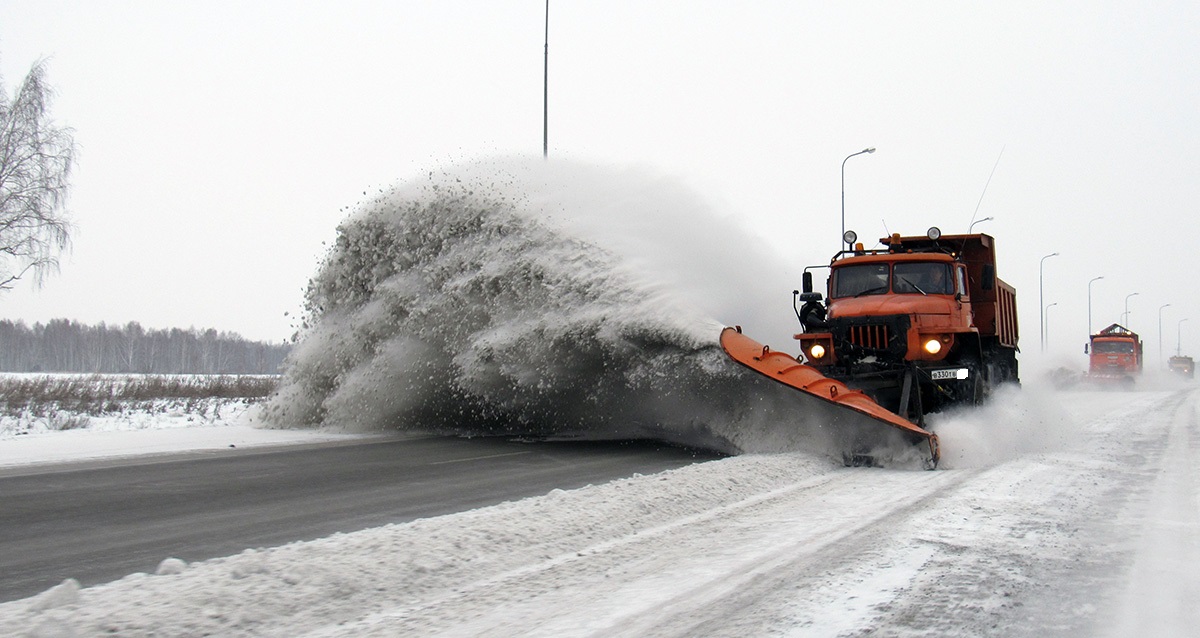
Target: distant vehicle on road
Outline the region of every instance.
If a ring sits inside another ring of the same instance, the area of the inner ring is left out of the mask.
[[[1091,335],[1089,344],[1085,348],[1085,353],[1089,354],[1089,365],[1088,378],[1097,381],[1113,381],[1131,383],[1142,374],[1143,367],[1143,343],[1138,334],[1121,325],[1114,323],[1095,334]]]
[[[1173,372],[1183,377],[1190,379],[1194,377],[1194,362],[1192,357],[1188,356],[1177,356],[1170,357],[1169,362],[1169,369]]]

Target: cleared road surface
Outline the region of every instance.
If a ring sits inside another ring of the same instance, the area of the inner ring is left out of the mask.
[[[488,438],[411,437],[351,443],[323,444],[103,462],[0,471],[0,602],[30,596],[71,577],[86,585],[113,580],[134,572],[151,572],[167,556],[193,561],[237,553],[246,548],[270,546],[460,511],[642,473],[651,473],[717,457],[710,454],[649,443],[530,443]]]

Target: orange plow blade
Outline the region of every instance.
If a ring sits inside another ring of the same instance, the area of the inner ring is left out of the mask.
[[[843,383],[826,377],[813,367],[801,363],[795,358],[783,352],[776,351],[742,334],[739,328],[725,327],[721,333],[720,342],[723,349],[733,360],[761,374],[820,400],[814,407],[835,406],[843,409],[823,410],[835,426],[863,430],[863,423],[886,425],[901,431],[905,439],[918,443],[923,442],[928,445],[931,463],[935,468],[940,457],[940,449],[936,435],[885,409],[861,391],[851,389]]]

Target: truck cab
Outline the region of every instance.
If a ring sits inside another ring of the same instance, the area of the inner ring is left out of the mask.
[[[849,327],[838,353],[846,360],[868,354],[883,354],[909,361],[941,361],[957,346],[955,335],[973,332],[970,311],[969,293],[965,285],[965,267],[946,255],[916,253],[869,255],[841,259],[832,266],[829,281],[828,325],[843,325]]]

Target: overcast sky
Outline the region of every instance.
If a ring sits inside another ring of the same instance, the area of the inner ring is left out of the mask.
[[[1166,351],[1173,352],[1182,318],[1184,353],[1200,354],[1200,302],[1189,280],[1196,270],[1200,80],[1200,5],[1194,2],[876,2],[571,0],[550,7],[550,155],[604,164],[643,166],[678,176],[801,266],[828,261],[840,232],[842,161],[868,145],[879,151],[846,161],[846,225],[872,241],[889,230],[916,235],[932,224],[949,233],[966,231],[974,214],[997,240],[1000,277],[1018,288],[1025,361],[1039,350],[1039,279],[1044,282],[1051,350],[1082,365],[1091,277],[1094,327],[1120,320],[1129,294],[1130,326],[1146,337],[1149,363],[1157,359],[1160,306]],[[70,209],[78,227],[73,251],[41,291],[25,285],[0,297],[0,317],[36,322],[58,317],[157,327],[213,327],[272,342],[289,338],[304,288],[337,225],[366,191],[414,177],[433,167],[495,154],[541,153],[544,3],[538,0],[405,2],[176,2],[0,0],[0,68],[10,93],[37,59],[48,57],[56,120],[74,128],[80,152]]]

